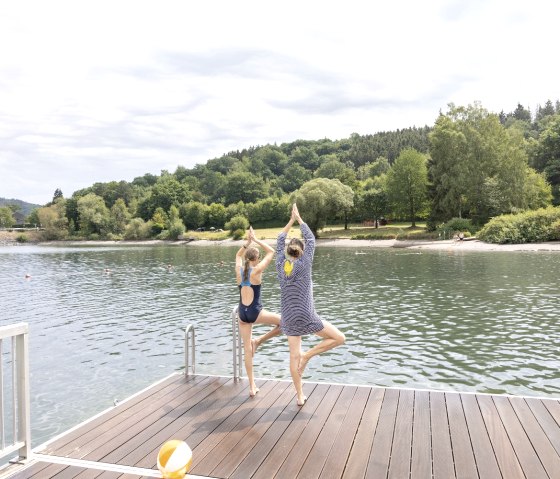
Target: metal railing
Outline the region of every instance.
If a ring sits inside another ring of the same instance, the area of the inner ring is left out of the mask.
[[[234,380],[241,379],[242,375],[243,351],[241,337],[239,330],[238,317],[238,306],[235,306],[232,311],[231,316],[232,321],[233,345],[232,349],[233,351],[233,372]]]
[[[192,374],[195,375],[195,329],[193,325],[189,324],[185,329],[185,376],[190,376],[189,370],[192,370]],[[190,347],[189,344],[189,335],[190,337]]]
[[[29,380],[28,345],[28,326],[25,322],[13,325],[0,327],[0,459],[5,458],[9,455],[17,452],[21,461],[31,458],[30,405]],[[4,364],[4,355],[9,357],[5,363],[11,364],[11,407],[9,411],[5,411]],[[11,432],[11,444],[6,443],[6,418],[10,418],[12,423]],[[11,354],[4,353],[4,340],[11,340]]]

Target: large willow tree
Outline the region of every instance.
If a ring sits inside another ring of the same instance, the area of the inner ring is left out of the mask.
[[[345,217],[353,206],[353,198],[354,194],[351,188],[343,184],[338,179],[318,178],[307,182],[291,196],[291,201],[296,202],[303,218],[317,238],[318,230],[324,227],[327,221],[339,217]]]

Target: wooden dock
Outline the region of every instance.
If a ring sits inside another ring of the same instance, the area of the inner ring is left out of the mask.
[[[309,401],[302,407],[297,406],[292,385],[289,381],[258,380],[260,391],[255,398],[248,398],[247,380],[237,381],[227,377],[196,375],[189,378],[176,374],[50,442],[40,452],[45,455],[152,469],[156,469],[157,454],[162,444],[170,439],[184,439],[193,450],[192,475],[215,478],[261,479],[320,478],[489,478],[560,478],[560,404],[559,400],[462,393],[454,393],[346,385],[307,383],[303,386]],[[14,479],[33,478],[138,478],[135,474],[91,469],[78,464],[64,465],[35,460],[26,466],[11,466],[6,476]]]

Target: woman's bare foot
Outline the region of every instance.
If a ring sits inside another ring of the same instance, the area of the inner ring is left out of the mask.
[[[259,344],[258,340],[256,339],[252,339],[251,342],[251,347],[252,357],[254,357],[254,355],[258,348]]]
[[[298,406],[303,406],[307,400],[307,397],[305,396],[300,397],[302,398],[298,398],[297,403]]]
[[[250,388],[250,397],[254,397],[260,390],[254,383]]]
[[[300,376],[302,376],[307,364],[307,363],[309,360],[304,352],[300,355],[300,359],[297,370]]]

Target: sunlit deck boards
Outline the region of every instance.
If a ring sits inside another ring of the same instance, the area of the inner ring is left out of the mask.
[[[175,375],[52,442],[42,453],[155,469],[158,449],[168,438],[184,439],[195,452],[191,474],[220,478],[364,478],[500,478],[560,478],[560,402],[556,400],[377,388],[309,383],[305,385],[308,401],[303,408],[296,406],[292,385],[287,381],[260,380],[260,393],[254,398],[248,398],[246,381],[235,382],[230,378],[197,375],[187,380],[181,375]],[[16,478],[109,478],[137,476],[38,462],[10,476]]]

